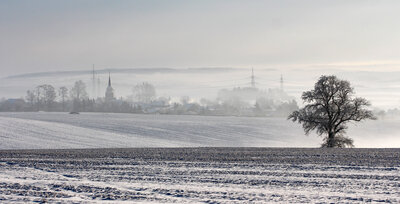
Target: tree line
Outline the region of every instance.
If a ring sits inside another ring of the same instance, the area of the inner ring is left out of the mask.
[[[231,90],[220,90],[218,96],[215,100],[211,100],[203,98],[198,101],[192,99],[188,96],[182,96],[180,100],[174,100],[169,97],[157,97],[155,87],[151,84],[147,82],[139,83],[132,88],[132,94],[124,99],[120,98],[106,101],[104,97],[100,97],[95,99],[89,97],[87,92],[85,83],[79,79],[70,89],[64,86],[57,88],[48,84],[43,84],[27,91],[24,98],[4,100],[0,101],[0,111],[37,111],[60,112],[105,112],[128,113],[157,114],[212,115],[257,116],[286,116],[292,111],[298,109],[296,101],[279,91],[275,91],[263,92],[257,89],[241,88],[235,88]],[[284,101],[276,100],[277,95],[284,95]],[[249,101],[249,97],[255,99]]]

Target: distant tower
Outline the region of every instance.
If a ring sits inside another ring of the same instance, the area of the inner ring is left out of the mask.
[[[111,81],[110,72],[109,74],[109,79],[108,84],[105,95],[105,100],[106,102],[110,102],[114,100],[115,99],[114,96],[114,91],[111,85]]]
[[[254,71],[252,67],[251,83],[252,88],[255,88],[255,82]]]
[[[92,79],[92,97],[94,98],[98,97],[96,95],[96,84],[95,71],[94,64],[93,64]]]
[[[283,86],[284,80],[283,82],[283,77],[281,74],[280,81],[280,88],[282,92],[283,90]]]
[[[101,94],[100,92],[101,90],[100,91],[101,83],[100,77],[97,77],[97,96],[100,96]]]

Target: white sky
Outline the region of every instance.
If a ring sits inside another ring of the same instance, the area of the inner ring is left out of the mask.
[[[57,1],[49,0],[24,1],[2,0],[0,4],[0,77],[29,72],[90,69],[93,63],[100,68],[170,67],[180,68],[189,67],[288,67],[300,65],[343,65],[349,69],[371,69],[368,65],[373,64],[372,69],[379,69],[389,66],[391,70],[397,70],[400,63],[400,1],[393,0],[380,1],[320,0],[310,1],[288,0],[270,1],[160,1],[145,0],[141,1],[61,0]]]

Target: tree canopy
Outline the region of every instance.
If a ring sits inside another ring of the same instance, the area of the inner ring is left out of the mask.
[[[309,91],[303,92],[302,96],[302,100],[306,103],[305,107],[290,114],[288,118],[295,122],[301,123],[305,132],[307,135],[312,131],[316,131],[318,135],[327,134],[321,147],[353,147],[353,139],[344,136],[348,127],[347,123],[352,121],[357,122],[368,119],[376,119],[372,112],[365,108],[371,105],[366,99],[359,97],[354,97],[354,90],[348,81],[338,79],[336,76],[321,76],[315,85],[313,90]]]
[[[155,87],[151,84],[147,82],[143,82],[136,85],[133,89],[133,94],[134,100],[135,98],[137,102],[148,103],[155,99],[156,95]]]
[[[71,96],[74,100],[79,100],[84,99],[88,97],[88,95],[86,91],[86,86],[84,82],[80,80],[78,81],[76,81],[70,92]]]

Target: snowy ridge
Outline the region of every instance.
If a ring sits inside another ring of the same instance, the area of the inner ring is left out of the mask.
[[[318,147],[323,139],[315,135],[305,136],[300,125],[282,118],[226,117],[200,116],[170,115],[115,114],[111,113],[82,113],[78,115],[72,115],[65,113],[53,113],[37,112],[35,113],[0,113],[0,149],[51,149],[86,148],[114,148],[137,147]],[[354,138],[356,147],[400,147],[400,142],[398,126],[398,120],[380,120],[357,124],[350,128],[348,133],[350,137]]]
[[[2,113],[0,117],[0,138],[1,142],[0,149],[55,149],[74,148],[151,147],[190,147],[213,146],[251,146],[255,147],[268,146],[290,146],[292,138],[299,142],[302,138],[296,135],[302,134],[300,128],[282,119],[250,118],[224,117],[182,116],[152,115],[85,113],[78,115],[72,115],[65,113]],[[292,127],[285,133],[281,133],[282,128]],[[314,146],[318,144],[318,138],[314,138]],[[303,146],[308,144],[303,142]]]
[[[143,138],[139,135],[132,134],[128,136],[111,132],[102,131],[89,128],[80,127],[56,122],[48,122],[26,119],[11,118],[0,117],[1,138],[2,142],[1,149],[47,149],[82,148],[90,148],[125,147],[142,147],[152,143],[156,146],[169,146],[173,145],[180,146],[189,146],[190,144],[184,142],[174,141],[170,141],[154,138],[151,139]]]

